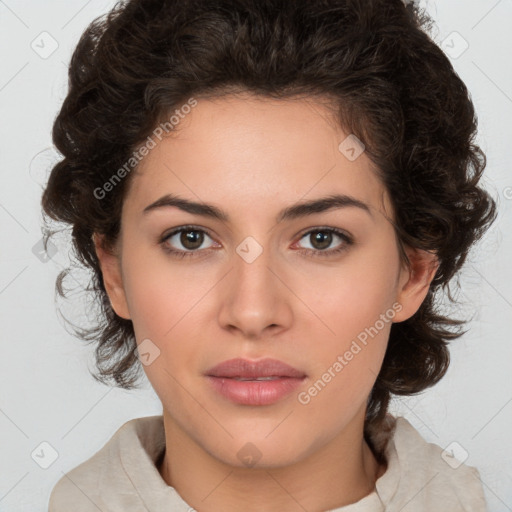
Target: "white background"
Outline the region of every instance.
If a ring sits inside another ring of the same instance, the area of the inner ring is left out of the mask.
[[[40,194],[51,158],[51,126],[67,89],[67,63],[82,31],[91,20],[115,5],[107,0],[72,1],[56,0],[34,1],[0,0],[0,114],[0,302],[1,320],[0,395],[0,511],[46,511],[50,491],[62,474],[82,462],[103,446],[118,428],[131,418],[162,413],[160,403],[147,382],[144,389],[129,392],[100,385],[88,374],[93,349],[70,335],[63,327],[54,303],[54,279],[66,262],[69,247],[63,242],[54,258],[44,264],[32,251],[41,238]],[[393,412],[405,415],[427,440],[445,447],[455,440],[470,454],[465,463],[479,468],[491,512],[512,511],[512,341],[509,330],[512,317],[512,70],[512,0],[430,1],[427,6],[437,23],[435,41],[452,54],[453,65],[470,90],[479,118],[480,133],[478,141],[488,156],[485,185],[499,203],[499,219],[471,257],[460,279],[463,291],[461,313],[474,316],[469,332],[452,345],[452,366],[443,381],[426,393],[393,403]],[[43,469],[31,458],[31,452],[52,454],[42,442],[50,443],[59,456],[48,469]],[[79,316],[81,304],[62,304],[66,315],[74,308]],[[58,47],[50,56],[44,54],[58,43]]]

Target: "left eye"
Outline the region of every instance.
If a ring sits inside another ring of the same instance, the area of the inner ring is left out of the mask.
[[[316,229],[305,234],[300,240],[308,240],[310,241],[308,249],[315,251],[326,252],[330,252],[330,250],[326,251],[331,245],[336,238],[342,241],[340,242],[337,247],[330,249],[334,251],[338,250],[346,245],[351,244],[351,239],[343,233],[333,229]]]

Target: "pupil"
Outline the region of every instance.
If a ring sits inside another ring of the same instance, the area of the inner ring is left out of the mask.
[[[202,245],[203,239],[203,233],[198,232],[194,231],[190,231],[186,232],[182,232],[180,239],[180,241],[184,247],[191,250],[196,249]]]
[[[332,233],[320,232],[316,232],[313,236],[314,241],[313,246],[318,249],[323,249],[329,247],[332,241]]]

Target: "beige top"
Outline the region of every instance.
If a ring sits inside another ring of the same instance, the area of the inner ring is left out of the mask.
[[[133,419],[125,423],[96,454],[63,476],[53,489],[49,504],[49,512],[162,512],[191,512],[195,510],[187,504],[173,487],[167,485],[159,473],[156,464],[165,449],[165,436],[162,416],[153,416]],[[426,442],[405,418],[395,418],[387,415],[392,429],[373,440],[375,445],[383,447],[388,465],[386,471],[376,482],[376,490],[358,502],[330,511],[338,512],[486,512],[486,506],[478,471],[472,467],[462,465],[436,445]]]

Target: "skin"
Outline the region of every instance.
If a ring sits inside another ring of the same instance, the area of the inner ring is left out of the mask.
[[[348,134],[336,124],[328,108],[316,99],[274,100],[244,95],[200,100],[175,131],[149,152],[133,175],[123,206],[120,236],[115,247],[108,251],[96,236],[96,246],[108,294],[116,314],[133,322],[137,343],[149,337],[161,353],[144,371],[162,402],[167,452],[158,471],[197,511],[323,511],[356,502],[373,491],[376,479],[387,469],[379,465],[362,436],[367,401],[387,347],[391,321],[306,405],[299,403],[297,393],[308,390],[350,346],[352,341],[397,302],[401,307],[392,320],[399,323],[413,315],[424,300],[438,265],[433,254],[406,248],[411,263],[409,268],[401,261],[392,222],[393,214],[389,197],[365,153],[352,162],[337,149]],[[232,403],[212,389],[203,373],[217,363],[236,357],[251,359],[277,358],[307,374],[299,389],[273,405],[251,406]],[[287,206],[336,193],[349,195],[367,204],[371,213],[351,205],[276,223],[277,214]],[[161,207],[144,214],[143,209],[167,193],[213,205],[227,212],[228,222],[185,212],[176,207]],[[181,259],[171,256],[163,247],[187,251],[178,235],[161,244],[162,235],[189,223],[208,232],[195,255]],[[328,227],[343,230],[355,239],[351,246],[335,235],[327,249],[315,242],[310,230]],[[235,250],[250,235],[264,250],[251,264],[247,263]],[[236,454],[250,441],[262,455],[256,465],[248,468]],[[346,245],[342,252],[323,257],[320,252]]]

